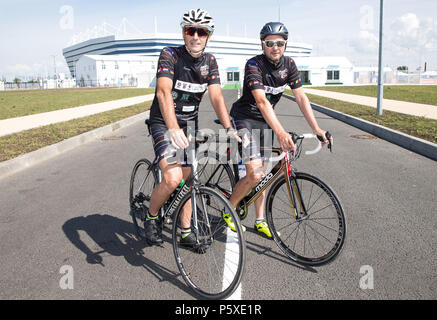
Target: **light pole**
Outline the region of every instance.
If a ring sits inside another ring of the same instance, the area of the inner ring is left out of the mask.
[[[379,56],[378,77],[378,87],[377,108],[377,113],[378,115],[382,115],[383,100],[383,65],[382,61],[383,37],[383,1],[385,0],[380,0],[380,16],[379,37]]]
[[[51,55],[51,57],[53,57],[54,72],[54,79],[55,79],[57,78],[56,67],[55,55]]]

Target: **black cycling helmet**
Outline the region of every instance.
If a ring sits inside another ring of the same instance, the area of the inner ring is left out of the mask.
[[[264,25],[260,32],[260,39],[263,40],[268,36],[271,35],[279,35],[283,36],[285,40],[288,40],[288,31],[284,24],[280,22],[269,22]]]

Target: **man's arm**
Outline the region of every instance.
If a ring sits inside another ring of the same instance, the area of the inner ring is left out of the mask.
[[[208,90],[210,98],[211,103],[214,109],[216,114],[224,128],[228,128],[231,127],[230,116],[229,118],[229,113],[226,107],[220,84],[212,84],[208,86]]]
[[[177,120],[175,112],[174,103],[173,98],[171,93],[173,84],[171,79],[167,77],[158,77],[157,82],[156,95],[159,103],[159,107],[162,115],[167,127],[169,130],[174,129],[180,129]]]
[[[293,150],[294,152],[295,147],[291,137],[284,129],[279,120],[271,104],[267,98],[264,90],[260,89],[255,89],[251,91],[257,105],[264,119],[274,132],[277,135],[280,146],[285,151]]]
[[[157,82],[156,95],[159,103],[159,107],[163,118],[170,133],[170,137],[173,145],[178,148],[184,148],[188,147],[188,141],[184,133],[180,128],[178,124],[175,112],[174,103],[173,98],[171,92],[173,83],[171,78],[165,77],[158,77]]]
[[[323,143],[327,143],[328,141],[325,136],[326,131],[322,130],[319,126],[316,119],[308,98],[305,93],[303,88],[300,87],[296,89],[292,89],[294,97],[296,98],[296,102],[298,105],[307,122],[315,134],[323,137]],[[331,143],[333,142],[331,137]]]

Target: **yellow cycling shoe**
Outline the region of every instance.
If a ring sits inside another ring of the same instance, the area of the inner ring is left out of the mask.
[[[236,232],[235,224],[234,223],[231,217],[230,218],[230,213],[225,213],[224,209],[222,209],[222,216],[224,220],[228,226],[232,231]],[[244,231],[245,233],[246,229],[245,226],[241,225],[243,233]]]
[[[262,234],[271,239],[272,237],[272,235],[269,228],[267,223],[265,221],[261,221],[261,222],[257,224],[256,221],[254,227],[257,232]],[[278,231],[278,236],[280,236],[280,234]]]

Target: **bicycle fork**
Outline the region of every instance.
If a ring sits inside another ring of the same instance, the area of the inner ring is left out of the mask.
[[[198,209],[196,195],[197,190],[198,192],[197,185],[197,178],[194,173],[197,173],[197,159],[195,156],[195,149],[193,148],[190,152],[191,157],[192,161],[192,166],[191,164],[193,181],[191,188],[192,197],[191,195],[193,217],[192,217],[194,232],[196,238],[196,242],[200,249],[203,244],[201,240],[199,225],[198,220]],[[206,208],[206,204],[203,196],[200,192],[202,209],[205,220],[205,225],[208,233],[211,237],[211,227]]]
[[[289,154],[287,153],[284,160],[285,162],[285,167],[284,169],[286,178],[288,194],[289,194],[290,201],[292,205],[293,215],[296,220],[300,221],[304,220],[308,218],[308,214],[304,203],[302,199],[301,191],[297,183],[296,179],[293,179],[295,175],[290,165],[289,158]],[[297,206],[297,202],[299,202],[299,207]],[[300,212],[298,211],[300,207]]]

